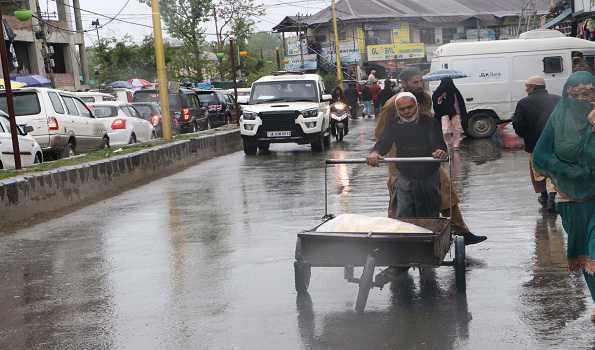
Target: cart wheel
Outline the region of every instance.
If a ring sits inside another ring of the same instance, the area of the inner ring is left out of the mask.
[[[295,285],[296,291],[299,293],[306,293],[308,289],[310,281],[311,273],[311,266],[302,262],[296,261],[294,263]]]
[[[363,313],[366,305],[370,290],[373,286],[373,280],[375,268],[375,259],[372,255],[368,255],[359,283],[359,288],[356,302],[355,309],[358,313]]]
[[[457,290],[459,292],[466,292],[466,279],[465,272],[466,264],[465,247],[464,238],[461,236],[455,236],[455,265],[454,263],[455,270],[455,275]]]

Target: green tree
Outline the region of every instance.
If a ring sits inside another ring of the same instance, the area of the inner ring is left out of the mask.
[[[210,12],[213,7],[211,0],[170,0],[166,1],[160,1],[160,7],[163,21],[170,36],[183,42],[185,58],[175,58],[186,73],[192,78],[199,81],[203,80],[203,69],[206,63],[204,52],[207,47],[204,31],[204,25],[210,18]],[[139,2],[151,5],[151,0],[139,0]]]

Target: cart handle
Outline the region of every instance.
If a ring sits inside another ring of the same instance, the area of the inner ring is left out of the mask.
[[[383,158],[379,159],[379,163],[397,163],[395,164],[404,163],[445,163],[449,162],[449,159],[438,159],[431,157],[413,157],[409,158]],[[367,158],[356,158],[354,159],[327,159],[326,162],[327,165],[340,164],[367,164]]]

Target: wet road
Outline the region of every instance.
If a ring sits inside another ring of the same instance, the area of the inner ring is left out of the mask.
[[[356,121],[345,143],[321,155],[313,155],[306,146],[276,145],[270,155],[247,158],[240,152],[200,164],[182,172],[48,222],[0,237],[0,349],[544,349],[593,349],[595,336],[589,317],[593,306],[580,276],[567,273],[565,262],[565,235],[558,220],[541,214],[529,183],[526,153],[501,150],[497,139],[466,142],[454,168],[465,218],[474,232],[489,235],[489,242],[468,249],[467,296],[456,296],[453,269],[448,267],[412,272],[393,288],[371,291],[366,314],[359,316],[352,310],[358,286],[344,282],[342,269],[313,269],[309,296],[298,298],[293,285],[293,254],[296,232],[315,226],[323,213],[323,171],[321,159],[364,156],[371,145],[373,121]],[[386,206],[385,169],[370,169],[364,166],[334,166],[329,173],[330,211],[384,214]]]

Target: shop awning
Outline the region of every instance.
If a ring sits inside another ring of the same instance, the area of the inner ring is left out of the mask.
[[[547,29],[551,28],[555,26],[567,18],[571,15],[572,15],[572,9],[568,8],[558,15],[558,16],[546,23],[545,22],[544,28]]]

